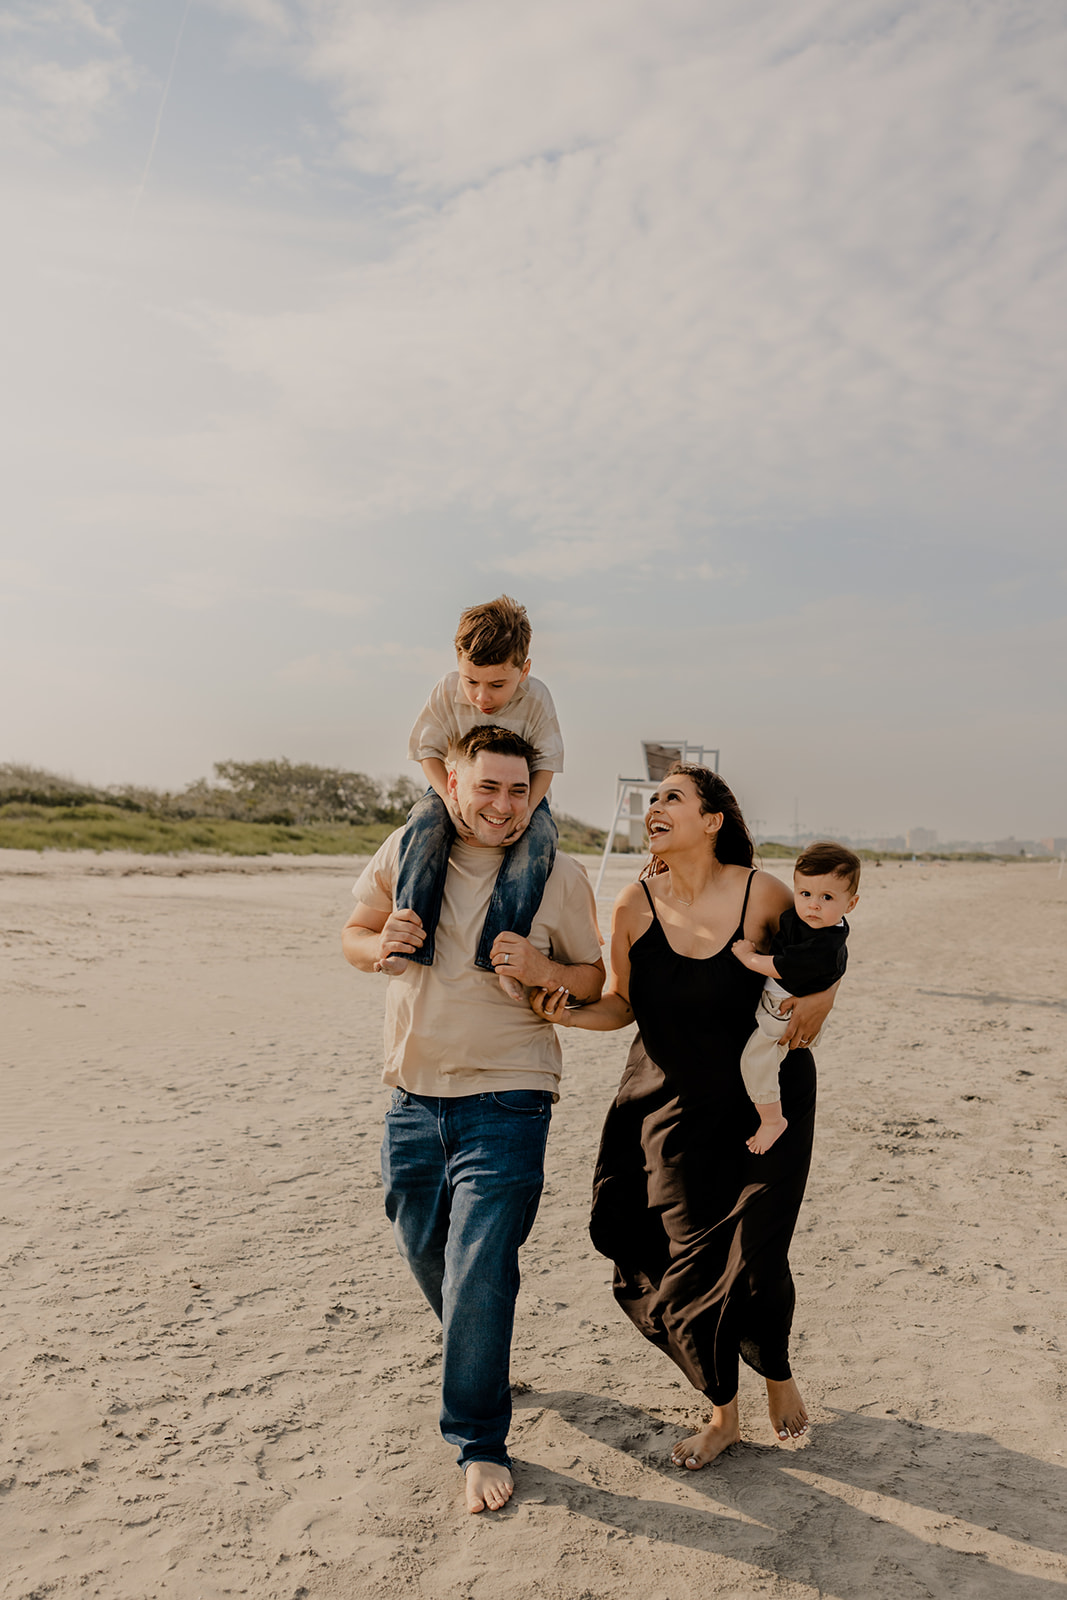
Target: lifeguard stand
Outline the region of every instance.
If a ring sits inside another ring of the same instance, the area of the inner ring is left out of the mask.
[[[673,740],[642,741],[646,775],[639,778],[617,777],[614,816],[608,832],[604,851],[595,886],[595,896],[599,894],[618,826],[623,816],[627,814],[631,847],[640,849],[644,830],[643,818],[648,799],[672,765],[681,762],[710,766],[713,771],[718,772],[720,751],[692,744],[684,739]]]

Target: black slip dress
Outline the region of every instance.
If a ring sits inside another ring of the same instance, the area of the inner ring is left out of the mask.
[[[591,1234],[595,1248],[615,1263],[613,1288],[617,1300],[641,1332],[675,1361],[692,1384],[718,1405],[733,1399],[738,1387],[739,1357],[766,1379],[789,1378],[788,1344],[795,1297],[787,1254],[804,1192],[811,1154],[816,1096],[815,1063],[809,1050],[790,1051],[781,1069],[781,1099],[789,1127],[765,1155],[752,1155],[744,1144],[760,1121],[740,1076],[740,1055],[751,1032],[763,981],[734,958],[730,946],[743,935],[751,883],[750,874],[737,928],[721,951],[706,959],[679,956],[671,947],[645,883],[653,921],[631,948],[630,1000],[639,1028],[618,1091],[606,1118],[594,1179]]]

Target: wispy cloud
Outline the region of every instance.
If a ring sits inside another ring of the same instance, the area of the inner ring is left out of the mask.
[[[215,330],[222,360],[266,380],[297,432],[327,438],[346,426],[354,447],[344,477],[354,510],[385,516],[437,505],[493,505],[527,529],[531,548],[504,558],[503,570],[529,574],[540,552],[570,573],[632,562],[653,537],[669,542],[749,517],[858,512],[902,494],[921,501],[935,479],[980,505],[998,453],[1040,462],[1055,449],[1067,411],[1061,344],[1064,122],[1055,97],[1057,36],[1041,11],[1024,21],[991,7],[852,11],[776,7],[624,6],[591,4],[506,12],[473,0],[445,7],[317,7],[304,18],[313,40],[304,65],[332,85],[343,124],[361,130],[343,149],[355,164],[443,194],[407,224],[387,259],[337,275],[317,309],[282,318],[220,313]],[[572,77],[594,86],[585,98],[573,92]]]
[[[937,771],[947,793],[968,767],[955,730],[990,714],[1028,797],[1048,779],[1047,733],[1028,757],[1006,693],[1044,708],[1061,599],[1064,472],[1067,26],[1058,7],[983,0],[857,0],[546,0],[526,8],[467,0],[197,0],[189,79],[176,72],[141,224],[122,237],[185,0],[143,8],[18,0],[1,14],[0,110],[18,166],[1,172],[9,228],[1,267],[8,305],[2,409],[14,554],[88,585],[114,622],[116,696],[138,650],[145,695],[160,686],[157,633],[178,659],[194,635],[205,686],[249,674],[240,711],[185,680],[168,688],[192,728],[278,727],[283,746],[346,760],[354,707],[367,748],[398,749],[427,684],[448,666],[448,642],[459,606],[508,586],[532,607],[536,655],[574,734],[568,780],[595,787],[660,720],[723,744],[752,775],[763,758],[752,732],[795,691],[798,637],[831,697],[846,747],[825,791],[857,800],[874,769],[881,798]],[[84,655],[92,608],[55,594],[8,610],[36,621],[1,642]],[[25,751],[56,720],[55,697],[25,707]],[[810,759],[800,738],[768,761],[768,786]],[[201,770],[228,742],[219,731],[189,770]]]

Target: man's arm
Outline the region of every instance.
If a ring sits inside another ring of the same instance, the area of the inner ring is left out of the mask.
[[[378,963],[387,955],[396,954],[409,956],[424,943],[426,936],[417,913],[410,910],[383,911],[358,903],[345,925],[342,935],[342,948],[346,960],[359,970],[370,973],[379,970]]]
[[[515,977],[528,988],[555,990],[565,989],[577,1001],[583,1002],[599,1000],[605,979],[605,968],[602,958],[594,963],[567,964],[556,961],[542,954],[529,940],[511,932],[502,932],[494,941],[490,956],[496,971]]]

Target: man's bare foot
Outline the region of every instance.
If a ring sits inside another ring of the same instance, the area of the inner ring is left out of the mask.
[[[516,978],[508,975],[498,970],[497,974],[500,987],[510,998],[525,1002],[525,989],[521,982]]]
[[[784,1381],[766,1380],[770,1420],[778,1441],[801,1438],[809,1431],[809,1419],[801,1396],[794,1380],[790,1378]]]
[[[761,1118],[760,1125],[752,1137],[746,1141],[749,1151],[758,1154],[766,1153],[786,1129],[788,1125],[787,1119],[782,1116],[780,1103],[777,1103],[776,1108],[756,1106]]]
[[[703,1430],[681,1441],[671,1450],[672,1464],[693,1470],[697,1470],[710,1463],[732,1445],[740,1442],[738,1408],[736,1399],[722,1407],[714,1407],[711,1420]]]
[[[477,1461],[468,1464],[465,1470],[465,1489],[467,1509],[471,1513],[501,1509],[512,1496],[514,1484],[509,1469],[495,1462]]]
[[[376,964],[376,970],[392,975],[399,975],[404,971],[409,963],[409,958],[395,954],[390,954],[380,959]]]

